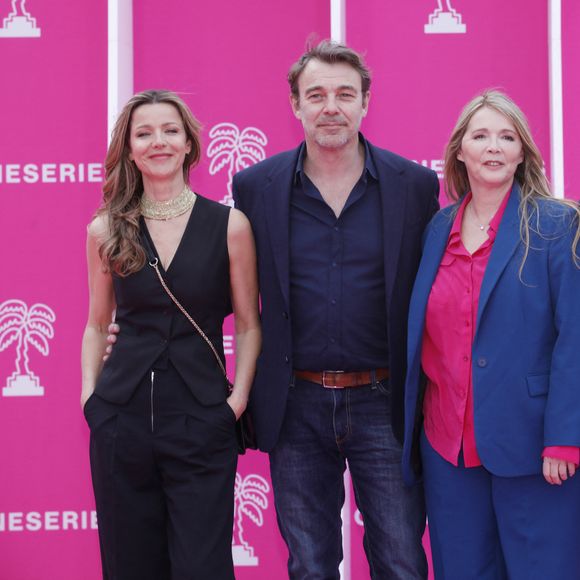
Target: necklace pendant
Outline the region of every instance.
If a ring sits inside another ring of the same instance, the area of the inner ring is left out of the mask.
[[[485,230],[485,226],[481,224],[480,223],[479,228],[482,232],[483,231]]]

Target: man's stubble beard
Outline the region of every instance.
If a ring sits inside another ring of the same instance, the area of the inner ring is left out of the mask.
[[[324,148],[335,149],[340,148],[346,145],[353,136],[346,133],[331,135],[316,135],[314,140],[318,146]]]

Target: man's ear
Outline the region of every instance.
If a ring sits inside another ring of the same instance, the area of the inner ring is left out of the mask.
[[[300,119],[301,117],[299,105],[299,98],[292,94],[292,93],[289,95],[289,99],[291,107],[296,118]]]
[[[371,95],[370,91],[367,91],[363,96],[363,117],[367,116],[368,111],[368,107],[371,96]]]

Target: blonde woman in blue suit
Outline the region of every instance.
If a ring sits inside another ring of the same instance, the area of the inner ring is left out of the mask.
[[[446,149],[445,179],[448,195],[455,203],[435,215],[425,233],[423,254],[410,305],[405,412],[404,477],[411,484],[423,475],[436,580],[524,580],[580,577],[580,543],[577,536],[580,519],[580,479],[575,475],[579,461],[580,435],[580,299],[579,205],[553,198],[543,171],[543,163],[523,113],[509,97],[497,91],[488,91],[470,101],[461,114]]]

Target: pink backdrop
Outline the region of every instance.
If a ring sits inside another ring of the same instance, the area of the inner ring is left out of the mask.
[[[562,32],[563,53],[564,121],[564,178],[565,196],[580,201],[580,146],[578,138],[580,134],[580,68],[579,64],[580,50],[580,3],[576,0],[562,0],[562,17],[563,21]]]
[[[0,109],[0,190],[3,208],[0,212],[0,259],[2,266],[0,290],[0,415],[0,580],[21,580],[98,578],[99,558],[91,512],[94,508],[87,455],[88,435],[79,407],[80,371],[80,339],[86,318],[87,300],[85,258],[85,228],[99,200],[102,175],[102,162],[106,144],[106,61],[107,23],[106,2],[82,2],[29,0],[25,7],[37,23],[27,27],[40,37],[1,37],[11,31],[26,35],[25,27],[15,30],[2,21],[11,13],[11,1],[0,0],[0,60],[2,67],[2,105]],[[8,396],[27,386],[41,396]],[[39,382],[35,390],[32,377],[28,381],[24,360],[29,355],[28,369]],[[19,354],[21,372],[16,374]]]
[[[367,55],[368,63],[374,72],[371,105],[365,131],[370,139],[436,170],[441,171],[444,146],[462,107],[476,94],[489,87],[501,88],[510,94],[528,115],[537,142],[549,167],[549,112],[547,26],[547,2],[522,0],[473,2],[466,0],[453,0],[452,5],[460,17],[465,33],[425,33],[425,28],[438,3],[433,0],[420,0],[413,2],[385,2],[381,0],[360,0],[355,3],[347,3],[348,17],[347,42]]]
[[[21,13],[8,22],[12,1],[0,0],[0,60],[3,64],[0,155],[0,192],[3,202],[0,220],[2,279],[0,287],[0,445],[2,464],[0,487],[0,580],[35,580],[47,578],[95,580],[100,577],[97,536],[87,454],[88,432],[78,406],[80,340],[86,317],[85,227],[99,202],[106,137],[106,3],[27,0],[26,8],[34,22]],[[506,89],[526,111],[549,169],[549,112],[547,32],[547,1],[493,0],[478,3],[453,0],[456,19],[431,19],[438,1],[359,0],[347,3],[347,41],[365,54],[374,74],[371,108],[362,130],[372,141],[440,171],[443,146],[463,103],[489,85]],[[194,189],[214,199],[228,201],[230,177],[242,165],[297,145],[303,131],[290,111],[285,75],[311,35],[329,37],[329,1],[297,0],[283,4],[266,0],[206,3],[177,0],[167,3],[141,0],[134,3],[135,89],[169,88],[180,92],[204,126],[204,160],[191,176]],[[286,550],[277,532],[266,455],[251,452],[240,460],[234,550],[237,578],[284,578]],[[567,195],[579,199],[580,74],[578,70],[580,10],[575,0],[563,0],[565,152]],[[351,579],[369,577],[362,547],[362,527],[351,496],[349,519],[351,534]],[[242,159],[232,140],[229,158],[218,158],[216,138],[225,133],[256,143],[252,157]],[[225,328],[226,348],[233,354],[232,326],[229,320]],[[431,33],[453,24],[458,33]]]

